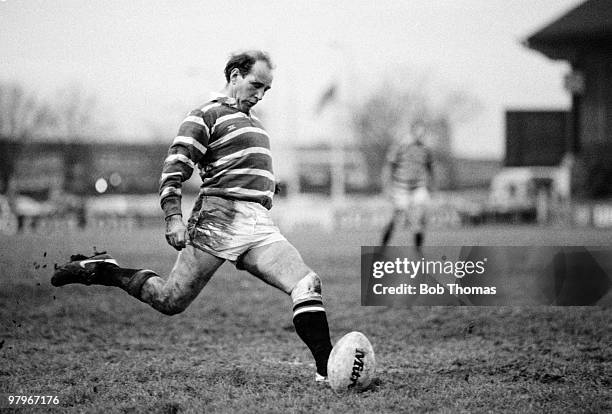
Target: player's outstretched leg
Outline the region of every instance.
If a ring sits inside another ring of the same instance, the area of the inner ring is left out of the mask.
[[[395,224],[395,217],[393,217],[384,229],[382,238],[380,244],[380,245],[384,247],[388,245],[389,241],[390,240],[393,233],[394,228]]]
[[[114,258],[104,252],[102,253],[96,253],[92,256],[88,257],[81,254],[71,256],[70,261],[61,266],[57,266],[51,280],[51,284],[56,287],[60,287],[69,284],[99,285],[120,287],[135,296],[135,293],[140,291],[143,283],[149,278],[156,274],[151,271],[143,269],[128,269],[120,268]]]
[[[414,226],[414,244],[416,249],[419,254],[422,254],[422,250],[424,243],[426,223],[426,205],[425,203],[428,199],[428,195],[424,196],[424,200],[420,200],[420,202],[415,204],[414,209],[414,220],[413,218]]]
[[[291,296],[293,309],[293,321],[297,334],[307,346],[314,357],[317,371],[316,380],[319,381],[327,377],[327,363],[332,347],[326,313],[323,305],[321,291],[321,279],[304,262],[297,250],[288,241],[280,241],[252,249],[239,259],[239,266],[271,285],[276,287]]]
[[[424,241],[424,233],[420,230],[414,233],[414,244],[417,251],[417,252],[421,253]]]
[[[102,285],[119,287],[138,299],[148,304],[162,313],[172,315],[182,312],[197,296],[224,260],[211,255],[189,245],[180,252],[175,264],[168,278],[164,279],[151,270],[121,268],[111,256],[106,254],[99,254],[89,257],[81,255],[74,255],[69,262],[57,268],[51,280],[52,285],[57,287],[69,284]]]
[[[405,215],[403,210],[395,208],[392,216],[389,222],[385,228],[383,232],[383,236],[381,240],[381,247],[386,247],[389,243],[392,237],[394,229],[395,229],[396,223],[401,223],[405,222]]]

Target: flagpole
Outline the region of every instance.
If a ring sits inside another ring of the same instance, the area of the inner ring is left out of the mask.
[[[341,110],[338,113],[334,137],[331,148],[332,154],[332,169],[331,192],[332,202],[335,204],[340,204],[344,201],[345,195],[345,182],[344,153],[343,144],[339,138],[341,137],[343,133],[344,109],[344,103],[340,101]]]
[[[344,135],[350,132],[350,127],[348,109],[348,73],[352,67],[346,63],[345,59],[348,54],[345,45],[339,43],[334,41],[329,44],[335,55],[337,64],[336,73],[340,75],[336,82],[336,92],[339,109],[336,116],[336,124],[334,137],[332,137],[331,150],[332,171],[331,190],[331,197],[333,205],[338,205],[344,202],[346,193]]]

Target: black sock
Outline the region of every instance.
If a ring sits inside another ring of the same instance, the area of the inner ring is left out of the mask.
[[[394,221],[391,221],[386,228],[381,242],[381,246],[387,246],[393,232],[394,226]]]
[[[108,285],[118,287],[126,291],[131,295],[139,299],[140,299],[140,293],[145,282],[151,277],[158,276],[156,273],[150,270],[142,269],[130,269],[106,265],[108,266],[101,266],[100,271],[104,272],[105,277],[100,279],[109,281]]]
[[[332,347],[326,315],[324,310],[314,311],[306,311],[295,314],[296,311],[306,306],[320,306],[323,304],[319,301],[308,301],[299,303],[294,306],[294,316],[293,321],[297,334],[308,347],[314,357],[317,369],[317,373],[323,376],[327,376],[327,363]]]
[[[424,239],[423,234],[422,232],[416,232],[414,238],[415,242],[415,246],[419,249],[422,247]]]

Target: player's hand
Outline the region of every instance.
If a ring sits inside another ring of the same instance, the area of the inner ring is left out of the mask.
[[[166,218],[166,231],[165,236],[168,243],[177,250],[181,251],[180,250],[186,246],[187,238],[187,229],[180,214],[176,214]]]

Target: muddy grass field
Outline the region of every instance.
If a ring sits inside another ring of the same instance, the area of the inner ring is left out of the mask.
[[[115,288],[72,286],[56,289],[48,283],[54,263],[61,263],[72,253],[107,249],[124,267],[146,267],[164,273],[170,270],[176,253],[165,244],[161,227],[126,231],[91,230],[63,235],[56,233],[0,237],[0,410],[8,409],[8,395],[57,396],[58,405],[21,409],[38,412],[51,408],[58,412],[228,413],[347,412],[610,412],[612,408],[612,309],[601,307],[418,307],[408,309],[360,306],[359,246],[375,244],[379,235],[369,231],[332,234],[303,230],[286,234],[324,281],[324,295],[333,340],[354,329],[368,334],[377,353],[378,379],[371,390],[358,394],[336,395],[332,390],[313,381],[314,369],[310,354],[293,331],[290,298],[225,263],[194,303],[181,315],[165,317]],[[494,227],[432,232],[428,242],[440,245],[612,245],[612,232],[590,230]]]

